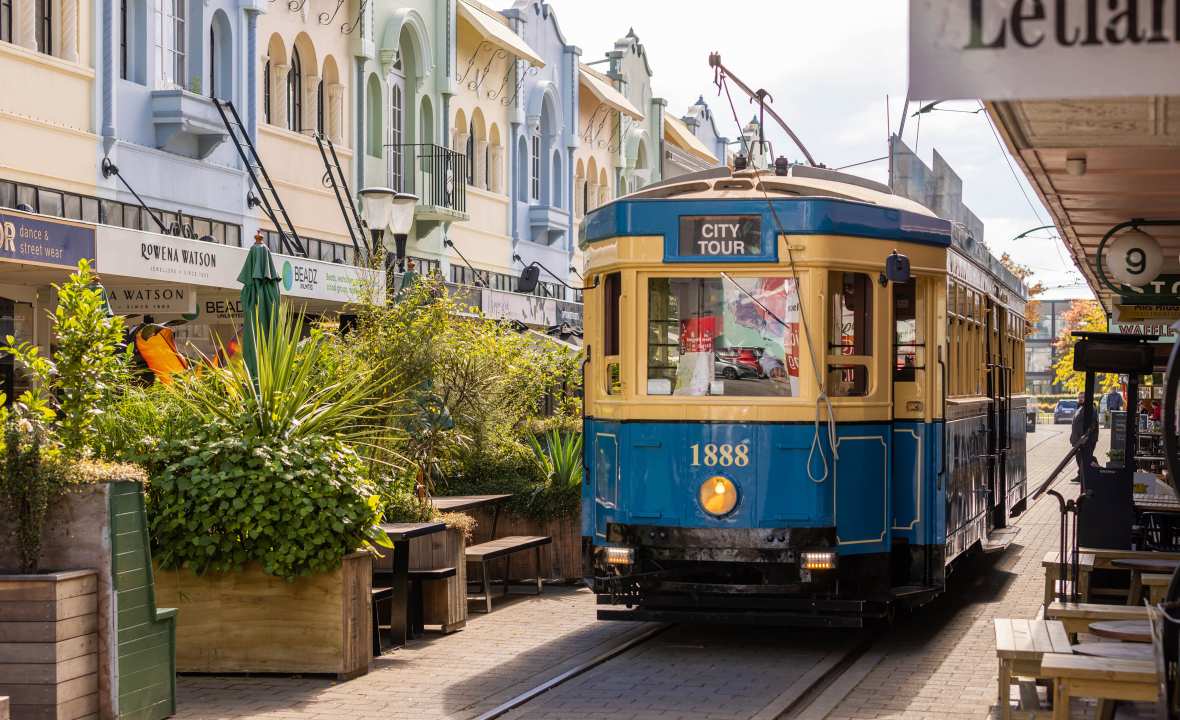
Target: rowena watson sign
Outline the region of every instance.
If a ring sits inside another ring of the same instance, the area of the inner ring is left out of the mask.
[[[989,100],[1078,98],[1180,94],[1180,73],[1168,69],[1180,66],[1180,0],[910,0],[909,97],[915,100],[940,100],[974,98]]]

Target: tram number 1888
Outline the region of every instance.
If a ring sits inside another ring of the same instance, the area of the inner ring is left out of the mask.
[[[703,466],[711,467],[718,466],[727,467],[731,466],[744,467],[749,464],[749,448],[747,443],[731,444],[726,443],[722,444],[707,443],[690,445],[692,457],[691,463],[692,467]]]

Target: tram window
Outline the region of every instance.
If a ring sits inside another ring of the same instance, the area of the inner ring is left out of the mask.
[[[868,369],[863,365],[856,365],[830,364],[828,372],[827,391],[830,396],[837,397],[862,397],[867,395],[869,390],[869,380]]]
[[[830,285],[832,301],[830,322],[831,334],[829,345],[831,354],[862,356],[872,355],[871,329],[872,317],[873,285],[868,275],[861,273],[835,272],[831,274]]]
[[[648,285],[648,345],[646,394],[651,395],[699,396],[766,396],[793,397],[799,395],[797,326],[799,321],[796,280],[782,277],[742,278],[650,278]]]
[[[908,283],[892,285],[894,320],[894,335],[895,363],[893,373],[895,382],[912,382],[916,380],[916,370],[924,368],[924,340],[919,309],[919,297],[916,280],[911,279]]]
[[[619,322],[621,290],[621,276],[619,272],[606,274],[603,285],[604,303],[604,355],[608,357],[619,355]]]

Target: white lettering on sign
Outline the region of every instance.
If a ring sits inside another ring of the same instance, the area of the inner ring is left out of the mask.
[[[681,216],[678,251],[679,256],[695,257],[758,256],[762,254],[761,224],[761,216],[752,215],[748,216]]]
[[[723,238],[733,238],[737,237],[741,226],[739,223],[706,223],[701,226],[701,236],[706,239]]]
[[[703,255],[740,255],[745,254],[745,242],[740,240],[735,240],[721,241],[715,240],[711,241],[701,240],[697,242],[698,250],[698,254]]]

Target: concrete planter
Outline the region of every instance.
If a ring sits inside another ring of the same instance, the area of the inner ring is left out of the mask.
[[[57,571],[34,575],[0,575],[0,651],[0,695],[10,697],[12,718],[71,718],[95,715],[104,718],[165,718],[175,712],[172,611],[156,609],[141,485],[133,482],[107,482],[77,487],[56,501],[42,534],[41,566]],[[11,528],[0,520],[0,569],[17,566],[16,547],[7,541]],[[23,664],[29,672],[12,673],[3,663]]]
[[[156,570],[160,601],[177,607],[180,613],[177,625],[177,669],[182,672],[223,673],[289,673],[330,674],[344,680],[367,673],[372,649],[370,602],[372,563],[370,554],[359,552],[346,556],[337,570],[289,581],[267,574],[255,563],[238,572],[197,575],[187,570]]]

